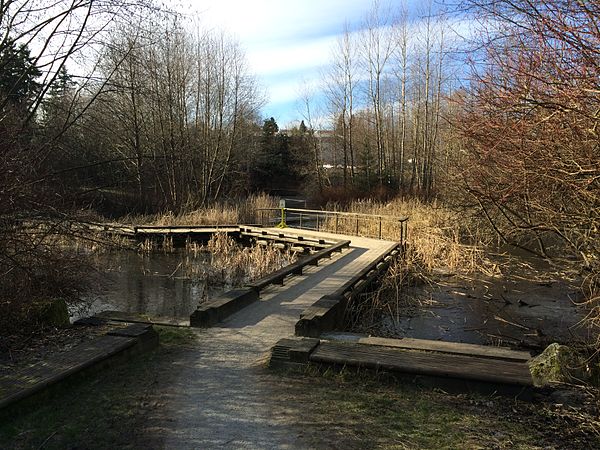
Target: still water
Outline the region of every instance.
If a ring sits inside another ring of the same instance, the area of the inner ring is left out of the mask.
[[[433,282],[405,288],[404,296],[397,304],[391,299],[389,311],[383,312],[370,321],[359,323],[354,331],[365,332],[378,336],[399,338],[404,337],[433,340],[542,348],[552,342],[567,343],[596,339],[583,321],[587,313],[582,304],[584,300],[580,288],[582,283],[576,268],[553,265],[546,261],[520,255],[508,254],[494,254],[490,252],[487,256],[490,262],[495,264],[495,273],[488,275],[479,273],[442,275],[432,278]]]
[[[195,254],[183,251],[171,253],[159,253],[145,254],[129,251],[123,251],[97,255],[97,261],[99,270],[94,279],[93,288],[86,299],[87,307],[73,313],[73,318],[92,315],[102,311],[109,310],[165,317],[186,318],[194,311],[199,303],[216,294],[223,291],[225,287],[208,287],[203,275],[210,260],[209,253],[199,253]]]

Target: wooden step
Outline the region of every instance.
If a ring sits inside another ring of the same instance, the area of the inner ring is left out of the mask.
[[[332,333],[322,336],[322,338],[340,341],[353,342],[362,344],[406,349],[411,350],[419,350],[461,355],[474,356],[482,358],[498,359],[507,361],[526,362],[530,360],[531,356],[528,352],[513,350],[506,348],[464,343],[408,338],[388,339],[390,338],[371,337],[363,335],[347,333]]]
[[[527,364],[522,362],[485,358],[473,356],[397,348],[384,346],[324,341],[317,348],[310,356],[310,362],[333,364],[343,366],[356,366],[379,370],[446,378],[469,380],[508,385],[532,386],[533,382]]]

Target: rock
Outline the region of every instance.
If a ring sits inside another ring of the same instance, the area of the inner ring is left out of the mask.
[[[556,343],[552,343],[538,356],[532,359],[529,363],[530,370],[535,386],[544,386],[553,383],[561,382],[570,383],[575,383],[588,380],[591,375],[586,363],[585,358],[580,355],[570,347]]]

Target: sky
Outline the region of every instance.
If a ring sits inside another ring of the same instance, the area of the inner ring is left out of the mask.
[[[198,14],[201,24],[230,32],[240,43],[245,50],[250,67],[267,93],[267,102],[263,110],[263,118],[274,117],[282,129],[292,122],[303,118],[302,93],[311,90],[323,69],[327,64],[335,41],[343,31],[346,22],[351,29],[358,27],[371,7],[374,0],[196,0],[184,7],[187,14]],[[390,0],[391,7],[400,7],[402,0]]]

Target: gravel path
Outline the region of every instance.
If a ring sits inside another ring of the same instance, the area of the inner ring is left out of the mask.
[[[334,256],[330,262],[319,267],[307,267],[304,274],[287,281],[284,287],[270,287],[261,293],[261,300],[230,317],[218,327],[197,331],[197,348],[176,361],[172,369],[178,374],[175,380],[161,396],[165,405],[159,418],[151,419],[149,425],[163,436],[165,448],[243,448],[254,449],[283,448],[310,448],[309,433],[304,429],[306,422],[296,404],[292,409],[285,397],[285,388],[273,380],[273,375],[265,367],[270,348],[280,339],[294,334],[294,326],[301,312],[323,295],[330,293],[372,260],[386,251],[393,243],[386,241],[351,237],[352,243],[350,249]]]

